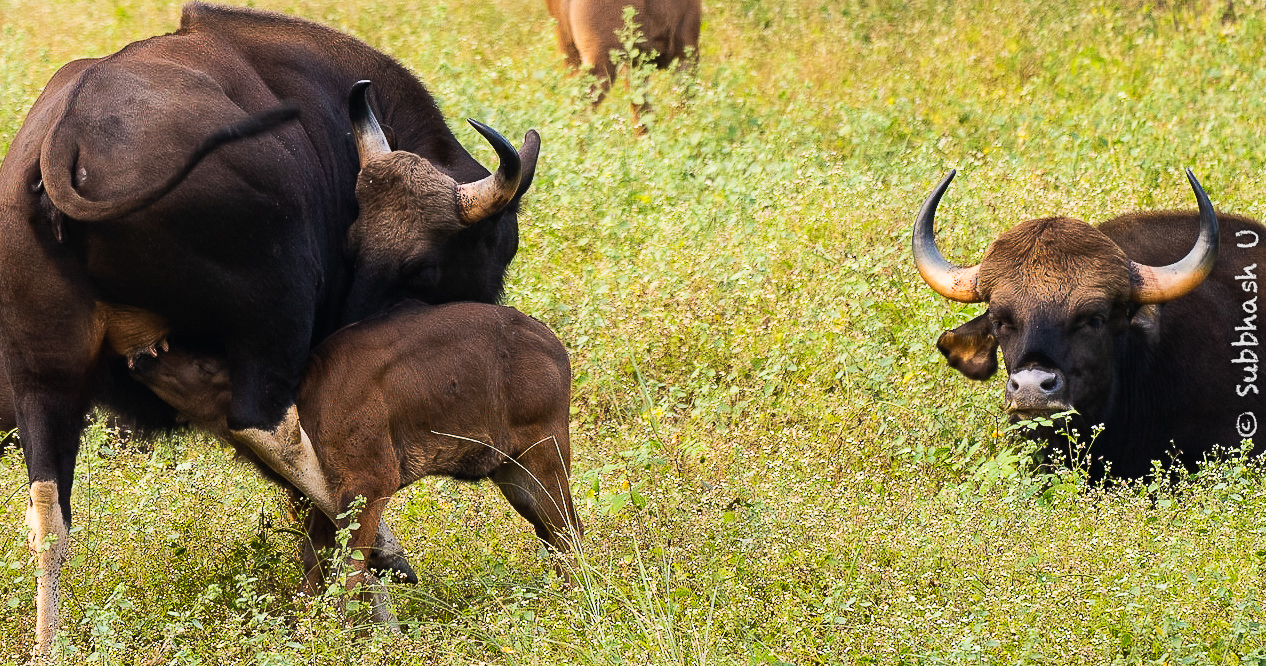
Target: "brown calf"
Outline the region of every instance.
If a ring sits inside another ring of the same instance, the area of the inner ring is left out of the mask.
[[[337,519],[361,496],[365,501],[347,547],[361,555],[350,558],[349,588],[363,583],[362,598],[372,604],[372,618],[383,623],[393,620],[377,578],[366,565],[384,509],[395,491],[427,475],[442,475],[469,481],[492,478],[514,508],[534,526],[536,535],[555,551],[568,552],[582,533],[570,492],[569,398],[571,377],[567,351],[546,326],[512,308],[476,303],[459,303],[435,306],[408,301],[384,313],[338,331],[314,350],[298,394],[298,411],[337,511],[332,517],[314,508],[305,524],[310,539],[304,555],[308,589],[319,589],[326,573],[317,554],[335,546],[336,531],[350,524],[351,518]],[[137,363],[134,373],[187,415],[216,431],[232,392],[226,367],[214,357],[196,358],[179,348]]]

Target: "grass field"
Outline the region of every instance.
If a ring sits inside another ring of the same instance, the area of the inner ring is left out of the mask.
[[[1026,471],[1031,445],[1005,431],[999,379],[973,384],[942,364],[935,337],[981,310],[944,301],[921,283],[908,256],[908,228],[926,192],[952,167],[960,172],[940,211],[942,248],[958,263],[973,262],[997,232],[1028,218],[1061,213],[1095,222],[1134,209],[1193,206],[1181,169],[1192,167],[1220,210],[1263,218],[1266,163],[1266,8],[1260,0],[1226,2],[975,0],[711,0],[705,4],[700,64],[693,76],[659,73],[590,110],[583,82],[564,71],[544,4],[535,0],[449,0],[445,2],[261,1],[251,4],[311,18],[354,34],[405,63],[433,90],[458,137],[487,165],[496,159],[463,119],[477,117],[518,141],[530,127],[543,135],[542,161],[522,218],[522,242],[505,301],[549,324],[568,345],[574,368],[574,489],[588,532],[575,587],[562,585],[521,520],[492,487],[430,478],[399,494],[387,518],[409,550],[422,582],[392,589],[406,638],[350,626],[332,611],[330,598],[296,598],[298,542],[278,492],[212,442],[191,434],[139,451],[98,425],[88,431],[75,490],[76,527],[63,579],[65,664],[1266,664],[1266,474],[1235,456],[1185,479],[1095,489],[1077,472],[1037,476]],[[176,29],[180,6],[144,0],[0,0],[0,151],[4,151],[45,81],[67,59],[111,53],[130,41]],[[8,453],[0,468],[0,663],[22,661],[33,637],[33,589],[23,521],[26,475],[20,454]],[[628,100],[645,93],[655,105],[644,138],[633,131]]]

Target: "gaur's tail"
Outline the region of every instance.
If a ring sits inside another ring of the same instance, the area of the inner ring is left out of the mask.
[[[153,204],[179,185],[207,155],[225,144],[262,134],[299,117],[300,111],[297,103],[287,102],[282,105],[221,128],[205,138],[186,160],[184,165],[163,181],[143,190],[121,198],[105,201],[88,200],[75,189],[72,180],[72,169],[78,154],[78,146],[54,147],[56,131],[51,132],[42,147],[40,163],[44,186],[54,206],[70,218],[83,221],[101,221],[119,218]]]

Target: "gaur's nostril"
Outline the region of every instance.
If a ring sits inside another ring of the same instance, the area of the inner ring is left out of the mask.
[[[1011,374],[1007,383],[1007,395],[1009,400],[1014,400],[1023,403],[1043,404],[1052,401],[1062,401],[1065,387],[1065,379],[1059,371],[1052,372],[1033,367],[1029,367]]]

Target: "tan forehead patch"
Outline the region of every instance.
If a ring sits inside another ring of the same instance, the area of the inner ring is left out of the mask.
[[[1019,294],[1037,300],[1081,301],[1096,297],[1114,302],[1128,298],[1130,289],[1127,267],[1128,259],[1120,248],[1099,230],[1079,220],[1068,218],[1046,218],[1022,223],[1001,235],[987,250],[979,275],[979,288],[987,300],[995,291]]]

